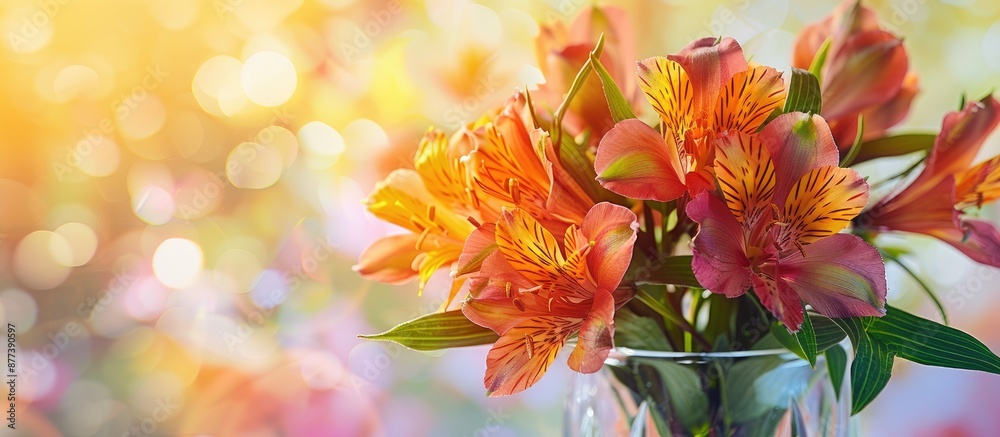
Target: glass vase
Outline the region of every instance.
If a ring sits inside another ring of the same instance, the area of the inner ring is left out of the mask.
[[[578,374],[572,384],[565,408],[564,435],[568,437],[597,436],[668,436],[677,437],[694,436],[757,437],[786,436],[851,436],[849,371],[840,375],[839,397],[823,354],[819,355],[815,367],[785,349],[710,353],[684,353],[643,351],[620,348],[612,351],[601,372],[588,375]]]

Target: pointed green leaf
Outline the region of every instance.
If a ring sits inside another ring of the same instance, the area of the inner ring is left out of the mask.
[[[815,76],[818,82],[822,80],[822,76],[821,72],[826,60],[832,41],[832,37],[828,37],[817,52],[812,61],[809,68],[809,72]]]
[[[888,346],[876,340],[869,339],[865,334],[857,349],[855,358],[851,367],[852,391],[852,415],[861,412],[883,390],[891,377],[894,354]]]
[[[841,343],[846,337],[845,332],[831,319],[816,313],[810,313],[811,322],[816,336],[817,353],[823,352]]]
[[[414,350],[425,351],[456,347],[481,345],[493,343],[500,337],[490,329],[479,326],[468,320],[460,310],[454,310],[445,312],[426,315],[403,323],[383,333],[370,335],[360,335],[359,337],[372,340],[391,341]]]
[[[796,336],[790,333],[785,326],[776,321],[771,326],[770,332],[773,338],[790,351],[801,358],[808,361],[808,359],[799,344]]]
[[[810,315],[806,312],[802,325],[799,330],[795,335],[796,340],[807,361],[809,362],[811,367],[815,367],[817,351],[817,343],[816,334],[814,331]]]
[[[983,371],[1000,375],[1000,358],[980,341],[965,332],[922,318],[899,309],[887,306],[887,314],[880,318],[874,318],[867,330],[869,336],[892,347],[899,357],[921,364],[943,367]]]
[[[852,164],[856,164],[878,158],[902,155],[922,151],[930,150],[933,146],[936,136],[933,134],[903,134],[901,135],[889,136],[863,142],[861,149]]]
[[[863,146],[864,126],[864,119],[863,114],[859,114],[857,122],[857,130],[855,139],[846,156],[841,159],[840,167],[849,167],[854,161],[860,152]]]
[[[605,67],[600,63],[599,54],[591,53],[590,57],[590,61],[601,82],[604,93],[607,100],[612,117],[616,123],[626,119],[636,118],[629,104]]]
[[[821,110],[822,105],[820,84],[816,76],[803,69],[793,68],[785,103],[783,110],[785,113],[792,112],[802,112],[812,114],[819,114]]]
[[[842,347],[832,347],[825,351],[828,373],[833,386],[836,398],[839,399],[844,377],[846,372],[847,362],[847,357],[846,353]]]

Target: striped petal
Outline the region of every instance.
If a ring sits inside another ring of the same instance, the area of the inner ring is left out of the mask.
[[[605,188],[622,195],[636,199],[668,201],[678,198],[686,191],[676,144],[672,135],[667,135],[666,140],[654,129],[637,119],[629,119],[619,123],[604,136],[597,150],[595,165],[598,180]]]
[[[540,316],[531,319],[501,335],[487,355],[487,368],[484,381],[489,397],[504,396],[518,393],[535,384],[545,373],[568,338],[570,333],[578,329],[583,322],[578,320],[568,325],[558,318]]]
[[[767,124],[758,136],[761,141],[768,149],[777,169],[774,204],[782,205],[791,187],[804,175],[811,170],[824,166],[837,166],[839,162],[839,151],[835,143],[829,127],[824,119],[818,115],[810,115],[798,112],[781,115]]]
[[[802,300],[794,291],[782,282],[776,280],[771,276],[757,274],[752,277],[754,292],[764,307],[769,311],[792,332],[798,331],[804,321],[804,312]]]
[[[958,175],[956,185],[956,209],[960,210],[972,207],[979,207],[986,203],[1000,198],[1000,155],[982,163]]]
[[[770,67],[755,65],[746,70],[735,74],[720,92],[715,110],[715,130],[720,131],[733,129],[747,133],[755,133],[773,111],[783,104],[785,97],[785,88],[780,73]]]
[[[877,249],[856,236],[847,234],[839,234],[817,241],[805,248],[803,253],[796,251],[780,259],[780,271],[781,282],[796,293],[816,310],[829,317],[881,316],[885,313],[886,281],[884,262]]]
[[[694,104],[695,93],[688,75],[680,64],[664,57],[650,57],[638,63],[638,83],[640,88],[668,128],[677,135],[681,135],[692,126],[696,111]]]
[[[521,208],[511,211],[503,211],[496,227],[496,241],[499,250],[508,264],[531,284],[530,288],[537,289],[546,299],[550,294],[555,293],[579,299],[590,298],[593,290],[586,287],[588,283],[586,269],[582,259],[573,257],[567,259],[553,234]]]
[[[694,41],[676,54],[670,55],[669,59],[680,64],[690,79],[691,84],[696,91],[694,95],[694,116],[709,116],[713,111],[721,89],[739,72],[746,71],[748,66],[741,47],[735,39],[727,37],[720,39],[708,37]]]
[[[795,246],[806,245],[840,232],[858,215],[867,204],[869,196],[869,187],[860,174],[851,169],[834,166],[825,166],[813,170],[804,175],[792,188],[784,204],[780,219],[782,221],[778,245],[787,251]]]
[[[727,205],[735,217],[748,228],[754,228],[753,224],[766,212],[770,211],[775,185],[775,169],[768,149],[755,137],[739,131],[732,131],[716,140],[717,151],[715,161],[715,171],[718,183]]]
[[[746,255],[744,230],[724,203],[709,193],[704,193],[695,197],[686,207],[686,214],[699,225],[698,232],[692,243],[692,251],[694,255],[692,266],[693,271],[700,284],[712,292],[724,294],[729,297],[737,297],[746,292],[751,286],[750,271],[750,263]]]

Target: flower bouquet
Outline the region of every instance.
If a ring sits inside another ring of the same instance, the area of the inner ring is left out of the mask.
[[[488,396],[511,395],[533,386],[567,346],[569,368],[586,375],[607,369],[605,381],[583,380],[567,411],[567,434],[630,432],[634,435],[843,435],[847,416],[860,412],[887,384],[895,357],[923,364],[1000,373],[1000,359],[978,340],[956,329],[887,305],[885,263],[896,263],[909,273],[899,248],[879,247],[874,237],[886,232],[922,233],[946,241],[979,263],[1000,267],[1000,233],[993,224],[972,218],[976,208],[1000,196],[1000,157],[973,165],[979,148],[1000,121],[1000,104],[991,94],[946,113],[938,135],[885,133],[905,116],[918,87],[900,37],[880,28],[874,12],[849,0],[822,21],[805,28],[796,43],[792,70],[784,72],[749,61],[735,39],[723,37],[694,40],[678,53],[635,61],[627,15],[615,8],[588,8],[570,27],[558,22],[542,29],[538,40],[539,64],[548,82],[533,91],[515,91],[504,105],[449,134],[431,128],[418,143],[413,168],[395,170],[373,190],[365,205],[374,215],[410,231],[373,242],[355,268],[366,278],[396,284],[416,278],[422,291],[433,272],[448,268],[453,279],[448,299],[439,310],[366,338],[394,341],[417,351],[490,344],[484,381]],[[880,194],[851,164],[909,153],[924,158],[903,173],[879,182]],[[621,414],[596,414],[590,398],[596,392],[612,393]]]

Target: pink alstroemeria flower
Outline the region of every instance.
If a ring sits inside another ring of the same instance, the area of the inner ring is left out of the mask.
[[[604,202],[592,207],[579,226],[571,225],[560,240],[524,209],[504,210],[496,224],[488,223],[478,228],[467,241],[460,263],[460,271],[474,265],[470,281],[472,297],[464,303],[463,312],[470,321],[493,330],[500,336],[487,356],[487,370],[484,382],[491,396],[509,395],[525,390],[540,379],[570,336],[579,333],[578,342],[567,362],[574,371],[590,373],[600,370],[613,345],[614,311],[632,297],[630,289],[619,290],[620,283],[630,263],[638,225],[636,215],[624,207]]]
[[[882,29],[878,22],[878,16],[872,9],[861,5],[859,0],[844,0],[831,14],[821,21],[808,26],[799,34],[794,51],[793,67],[808,69],[821,46],[829,38],[831,42],[821,73],[823,106],[821,115],[826,119],[840,148],[845,149],[852,145],[857,132],[858,114],[864,117],[864,139],[880,138],[886,130],[898,123],[907,115],[912,101],[918,91],[916,74],[908,71],[908,56],[900,38]]]
[[[1000,267],[1000,231],[990,222],[966,217],[966,211],[1000,197],[1000,155],[972,167],[974,160],[985,140],[1000,122],[1000,103],[991,95],[981,100],[969,102],[962,111],[952,112],[946,115],[925,167],[917,178],[903,189],[884,198],[856,219],[854,224],[859,228],[871,231],[902,231],[929,235],[948,243],[979,263]]]
[[[696,196],[686,207],[687,215],[701,226],[693,241],[693,270],[700,283],[710,291],[732,297],[740,296],[752,287],[762,304],[792,331],[798,331],[804,319],[803,301],[828,317],[879,316],[884,314],[886,283],[883,260],[877,250],[857,236],[839,233],[866,205],[869,195],[868,185],[856,171],[838,166],[839,154],[828,126],[822,117],[790,112],[775,119],[756,135],[732,130],[721,136],[714,164],[722,199],[709,192]]]
[[[691,196],[714,188],[715,133],[731,130],[755,133],[771,113],[784,102],[785,88],[780,73],[773,68],[748,63],[739,44],[733,38],[705,38],[694,41],[676,55],[648,58],[638,63],[639,86],[660,117],[664,127],[664,134],[636,119],[622,120],[601,139],[595,159],[597,178],[606,189],[634,199],[669,201],[687,194]]]

